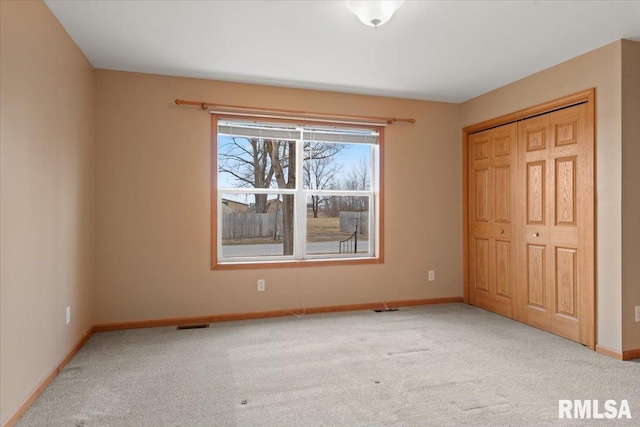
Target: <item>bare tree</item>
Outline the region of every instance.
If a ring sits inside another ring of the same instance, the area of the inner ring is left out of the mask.
[[[296,189],[296,141],[257,138],[237,137],[232,137],[226,142],[221,145],[219,151],[219,171],[230,174],[238,186],[247,188],[269,188],[274,181],[279,189]],[[282,207],[283,223],[282,235],[283,243],[283,255],[293,255],[294,237],[294,195],[283,195],[283,203]],[[337,144],[304,142],[304,162],[329,160],[346,146]],[[255,194],[255,209],[257,213],[264,213],[268,210],[267,194]]]
[[[336,177],[340,169],[340,165],[335,163],[333,157],[326,157],[321,159],[313,158],[308,159],[304,164],[304,182],[305,188],[316,190],[332,189],[337,188]],[[311,195],[311,205],[314,218],[318,218],[319,207],[328,200],[320,195]]]
[[[295,160],[296,154],[296,145],[295,141],[279,141],[267,140],[266,148],[269,155],[274,172],[275,179],[280,189],[291,189],[296,187],[296,164]],[[283,227],[282,231],[283,243],[283,255],[292,255],[294,244],[294,196],[286,193],[283,197]],[[295,161],[289,161],[290,158]],[[283,166],[288,164],[288,167]]]
[[[239,187],[252,188],[269,188],[274,178],[275,169],[271,160],[271,156],[267,147],[269,143],[273,144],[274,140],[242,137],[232,137],[219,147],[219,171],[230,174]],[[255,213],[264,213],[268,210],[267,199],[267,194],[255,194]],[[279,157],[281,162],[286,162],[280,166],[285,169],[288,167],[288,159],[284,153]]]
[[[370,187],[370,165],[366,158],[361,158],[346,177],[342,181],[342,189],[347,190],[355,190],[359,191],[368,190]],[[362,211],[367,211],[369,207],[368,198],[360,196],[348,196],[343,198],[343,201],[340,207],[340,210],[357,212]]]
[[[354,190],[363,191],[369,189],[370,185],[370,165],[366,158],[361,157],[357,163],[343,181],[343,190]]]

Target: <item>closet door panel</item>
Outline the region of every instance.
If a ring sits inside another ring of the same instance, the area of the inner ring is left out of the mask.
[[[510,223],[511,197],[511,187],[510,183],[511,179],[511,166],[502,166],[500,167],[496,167],[494,171],[495,207],[495,222],[506,223]]]
[[[526,164],[526,178],[527,224],[545,224],[545,216],[546,188],[545,184],[546,162],[542,160],[540,161],[530,162]]]
[[[555,195],[555,224],[559,225],[576,226],[576,170],[577,156],[556,158]]]
[[[475,221],[480,222],[489,222],[489,171],[487,167],[486,169],[479,169],[475,170],[475,199]]]
[[[490,263],[489,258],[489,239],[476,239],[475,243],[476,249],[475,287],[475,289],[484,292],[489,293],[490,270],[489,267]]]
[[[517,269],[517,259],[515,255],[512,228],[516,209],[513,189],[517,183],[517,174],[515,164],[517,145],[517,124],[511,124],[470,135],[468,141],[469,187],[469,293],[470,303],[509,317],[513,316],[514,286]]]
[[[572,248],[556,247],[555,264],[556,270],[555,279],[556,313],[574,318],[578,317],[577,298],[577,249]]]
[[[546,293],[546,247],[538,245],[527,245],[527,269],[526,273],[527,293],[527,306],[540,310],[547,311],[547,305],[545,297]]]
[[[519,162],[518,185],[525,189],[526,211],[523,215],[525,221],[522,233],[522,243],[518,250],[521,281],[527,285],[527,299],[518,301],[524,308],[524,322],[593,347],[593,291],[594,287],[593,216],[593,143],[587,132],[586,116],[587,106],[583,104],[521,121],[519,125]]]
[[[511,276],[512,265],[511,260],[511,245],[510,241],[500,240],[496,240],[495,245],[495,249],[496,295],[507,298],[512,298],[512,294],[511,287],[512,287]]]

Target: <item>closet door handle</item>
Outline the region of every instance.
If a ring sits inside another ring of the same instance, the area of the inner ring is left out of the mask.
[[[500,232],[500,234],[504,234],[505,230],[504,232],[504,229],[501,229]]]
[[[534,232],[532,235],[534,236],[532,237],[538,237],[539,235],[539,233],[538,232]]]

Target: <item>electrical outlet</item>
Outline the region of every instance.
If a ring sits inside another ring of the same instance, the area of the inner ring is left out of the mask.
[[[71,319],[71,308],[69,305],[65,310],[65,316],[67,326],[70,323]]]
[[[265,291],[266,282],[265,279],[258,279],[257,284],[257,290],[260,291]]]
[[[428,273],[428,280],[431,281],[435,281],[435,271],[433,270],[429,270]]]
[[[640,322],[640,306],[635,306],[635,322]]]

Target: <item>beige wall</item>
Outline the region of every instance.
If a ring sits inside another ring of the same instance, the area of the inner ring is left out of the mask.
[[[299,308],[298,284],[307,307],[379,301],[377,283],[387,301],[462,295],[461,212],[461,127],[591,87],[597,88],[598,272],[598,343],[616,350],[640,348],[640,324],[633,323],[633,306],[640,305],[638,246],[640,238],[638,183],[640,179],[638,129],[640,66],[638,43],[617,42],[459,105],[280,88],[99,70],[94,70],[43,3],[0,1],[1,29],[1,118],[0,199],[1,205],[0,422],[4,422],[92,324],[190,316]],[[416,117],[416,125],[391,125],[386,132],[386,260],[385,265],[236,271],[210,271],[210,118],[197,108],[177,107],[171,102],[177,97],[223,103],[353,114]],[[267,279],[267,292],[256,293],[256,279]],[[72,306],[72,323],[64,325],[64,307]],[[436,270],[437,282],[426,282],[428,269]]]
[[[0,76],[1,202],[0,346],[0,422],[4,423],[93,324],[93,267],[94,83],[95,71],[43,2],[0,1],[1,55]],[[71,325],[65,325],[65,306],[72,306]]]
[[[97,70],[96,259],[96,323],[101,323],[296,308],[300,306],[296,284],[300,284],[305,306],[326,306],[379,301],[376,283],[380,283],[385,300],[397,300],[462,296],[461,227],[461,183],[459,106],[451,104],[362,96],[110,71]],[[210,115],[197,108],[175,106],[172,101],[177,98],[276,108],[299,109],[321,112],[417,118],[416,125],[398,124],[387,127],[385,148],[386,248],[384,265],[238,271],[210,271]],[[256,281],[259,277],[266,279],[266,292],[256,292]],[[427,282],[427,269],[436,269],[437,281]]]
[[[622,286],[622,308],[623,350],[640,349],[640,324],[634,321],[634,306],[640,306],[640,129],[640,42],[625,41],[622,44],[622,224]]]
[[[622,241],[622,214],[621,167],[622,163],[621,108],[621,42],[618,41],[473,99],[462,104],[462,121],[463,127],[592,87],[596,88],[597,223],[597,343],[618,351],[622,349],[621,301],[622,265],[621,259]]]

